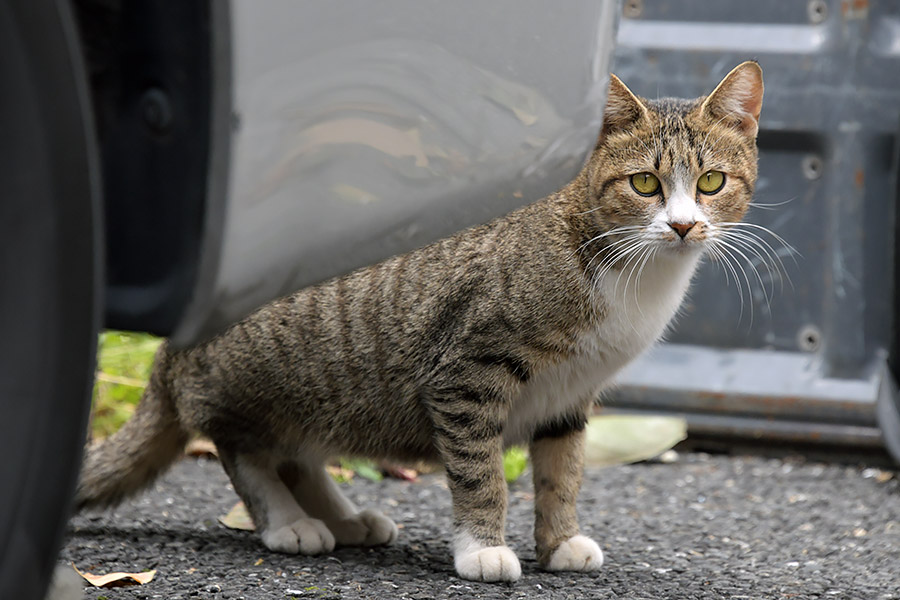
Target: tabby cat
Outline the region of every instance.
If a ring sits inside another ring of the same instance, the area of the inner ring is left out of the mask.
[[[252,516],[265,546],[274,551],[312,555],[331,551],[337,545],[388,545],[397,539],[397,526],[379,511],[354,507],[326,472],[322,463],[337,455],[441,461],[446,471],[453,502],[455,569],[463,579],[515,582],[522,574],[518,558],[503,542],[508,493],[501,464],[504,446],[527,442],[534,471],[536,555],[542,568],[591,572],[601,567],[603,556],[598,543],[579,533],[575,501],[581,484],[585,417],[599,390],[610,384],[615,373],[659,339],[679,307],[700,259],[747,211],[757,174],[756,136],[763,92],[762,71],[754,61],[737,66],[708,97],[690,100],[638,98],[612,75],[602,130],[595,150],[579,176],[559,192],[482,226],[278,300],[258,310],[209,342],[184,351],[161,346],[147,390],[133,418],[118,433],[88,450],[77,494],[78,507],[111,505],[142,488],[178,457],[193,431],[214,440],[223,465]]]

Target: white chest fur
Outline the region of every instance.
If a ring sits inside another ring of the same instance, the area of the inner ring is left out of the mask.
[[[566,360],[536,372],[514,400],[504,436],[505,443],[525,443],[535,427],[565,413],[574,406],[594,396],[603,388],[611,383],[615,374],[660,338],[681,304],[699,260],[699,255],[683,255],[669,258],[658,258],[646,265],[638,282],[633,276],[626,284],[627,275],[620,277],[618,272],[611,273],[598,283],[596,296],[603,305],[605,317],[599,326],[582,334],[575,354]]]

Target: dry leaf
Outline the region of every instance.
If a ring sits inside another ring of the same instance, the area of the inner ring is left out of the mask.
[[[132,573],[116,572],[103,575],[96,575],[89,573],[81,573],[73,563],[73,569],[93,586],[106,588],[136,585],[142,585],[150,582],[154,577],[156,573],[156,569],[140,573]]]
[[[393,478],[413,482],[417,481],[418,474],[415,469],[405,467],[395,464],[387,462],[381,462],[380,467],[387,476]]]
[[[893,473],[891,472],[876,468],[867,468],[862,471],[862,477],[867,479],[874,478],[879,483],[885,483],[893,478]]]
[[[327,465],[326,470],[337,482],[348,482],[354,477],[355,473],[352,469],[349,469],[342,466],[334,465]]]
[[[238,501],[228,513],[218,519],[223,525],[231,529],[250,531],[255,531],[255,526],[251,517],[242,501]]]
[[[219,458],[218,457],[217,449],[211,440],[204,438],[197,438],[190,441],[185,448],[185,454],[197,457],[202,456]]]

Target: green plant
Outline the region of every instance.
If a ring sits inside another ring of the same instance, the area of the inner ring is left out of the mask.
[[[505,451],[504,456],[503,463],[505,479],[509,483],[516,481],[522,474],[527,466],[528,458],[527,452],[523,447],[517,446],[512,446]]]
[[[353,472],[358,475],[372,481],[379,481],[383,479],[382,473],[375,463],[369,460],[353,458],[340,458],[340,464],[341,468]]]
[[[100,334],[98,348],[98,365],[93,394],[92,433],[95,438],[111,435],[129,419],[141,397],[151,371],[154,355],[162,339],[148,334],[109,330]]]

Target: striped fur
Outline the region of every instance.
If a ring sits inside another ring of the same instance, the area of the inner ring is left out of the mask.
[[[397,528],[379,512],[357,510],[323,473],[322,462],[336,455],[441,461],[454,499],[456,567],[461,576],[479,580],[515,580],[521,571],[517,559],[504,544],[506,489],[502,467],[502,448],[511,443],[530,443],[535,483],[537,557],[546,569],[598,569],[603,557],[597,544],[579,534],[574,502],[580,487],[585,414],[596,395],[621,368],[660,337],[677,310],[698,260],[720,221],[738,221],[746,210],[756,177],[755,121],[762,92],[761,72],[755,63],[745,63],[732,72],[709,99],[648,101],[637,98],[613,76],[604,128],[593,155],[576,179],[559,192],[487,224],[270,303],[207,343],[181,352],[163,347],[143,402],[124,430],[89,450],[78,493],[78,506],[108,505],[141,488],[172,459],[190,431],[204,433],[217,443],[226,470],[249,508],[268,548],[311,554],[329,551],[336,544],[391,543]],[[666,224],[679,194],[693,198],[680,209],[698,223],[682,241]],[[649,171],[658,175],[664,192],[657,198],[641,197],[630,188],[629,175]],[[698,175],[710,167],[727,173],[727,184],[716,196],[694,192]]]

